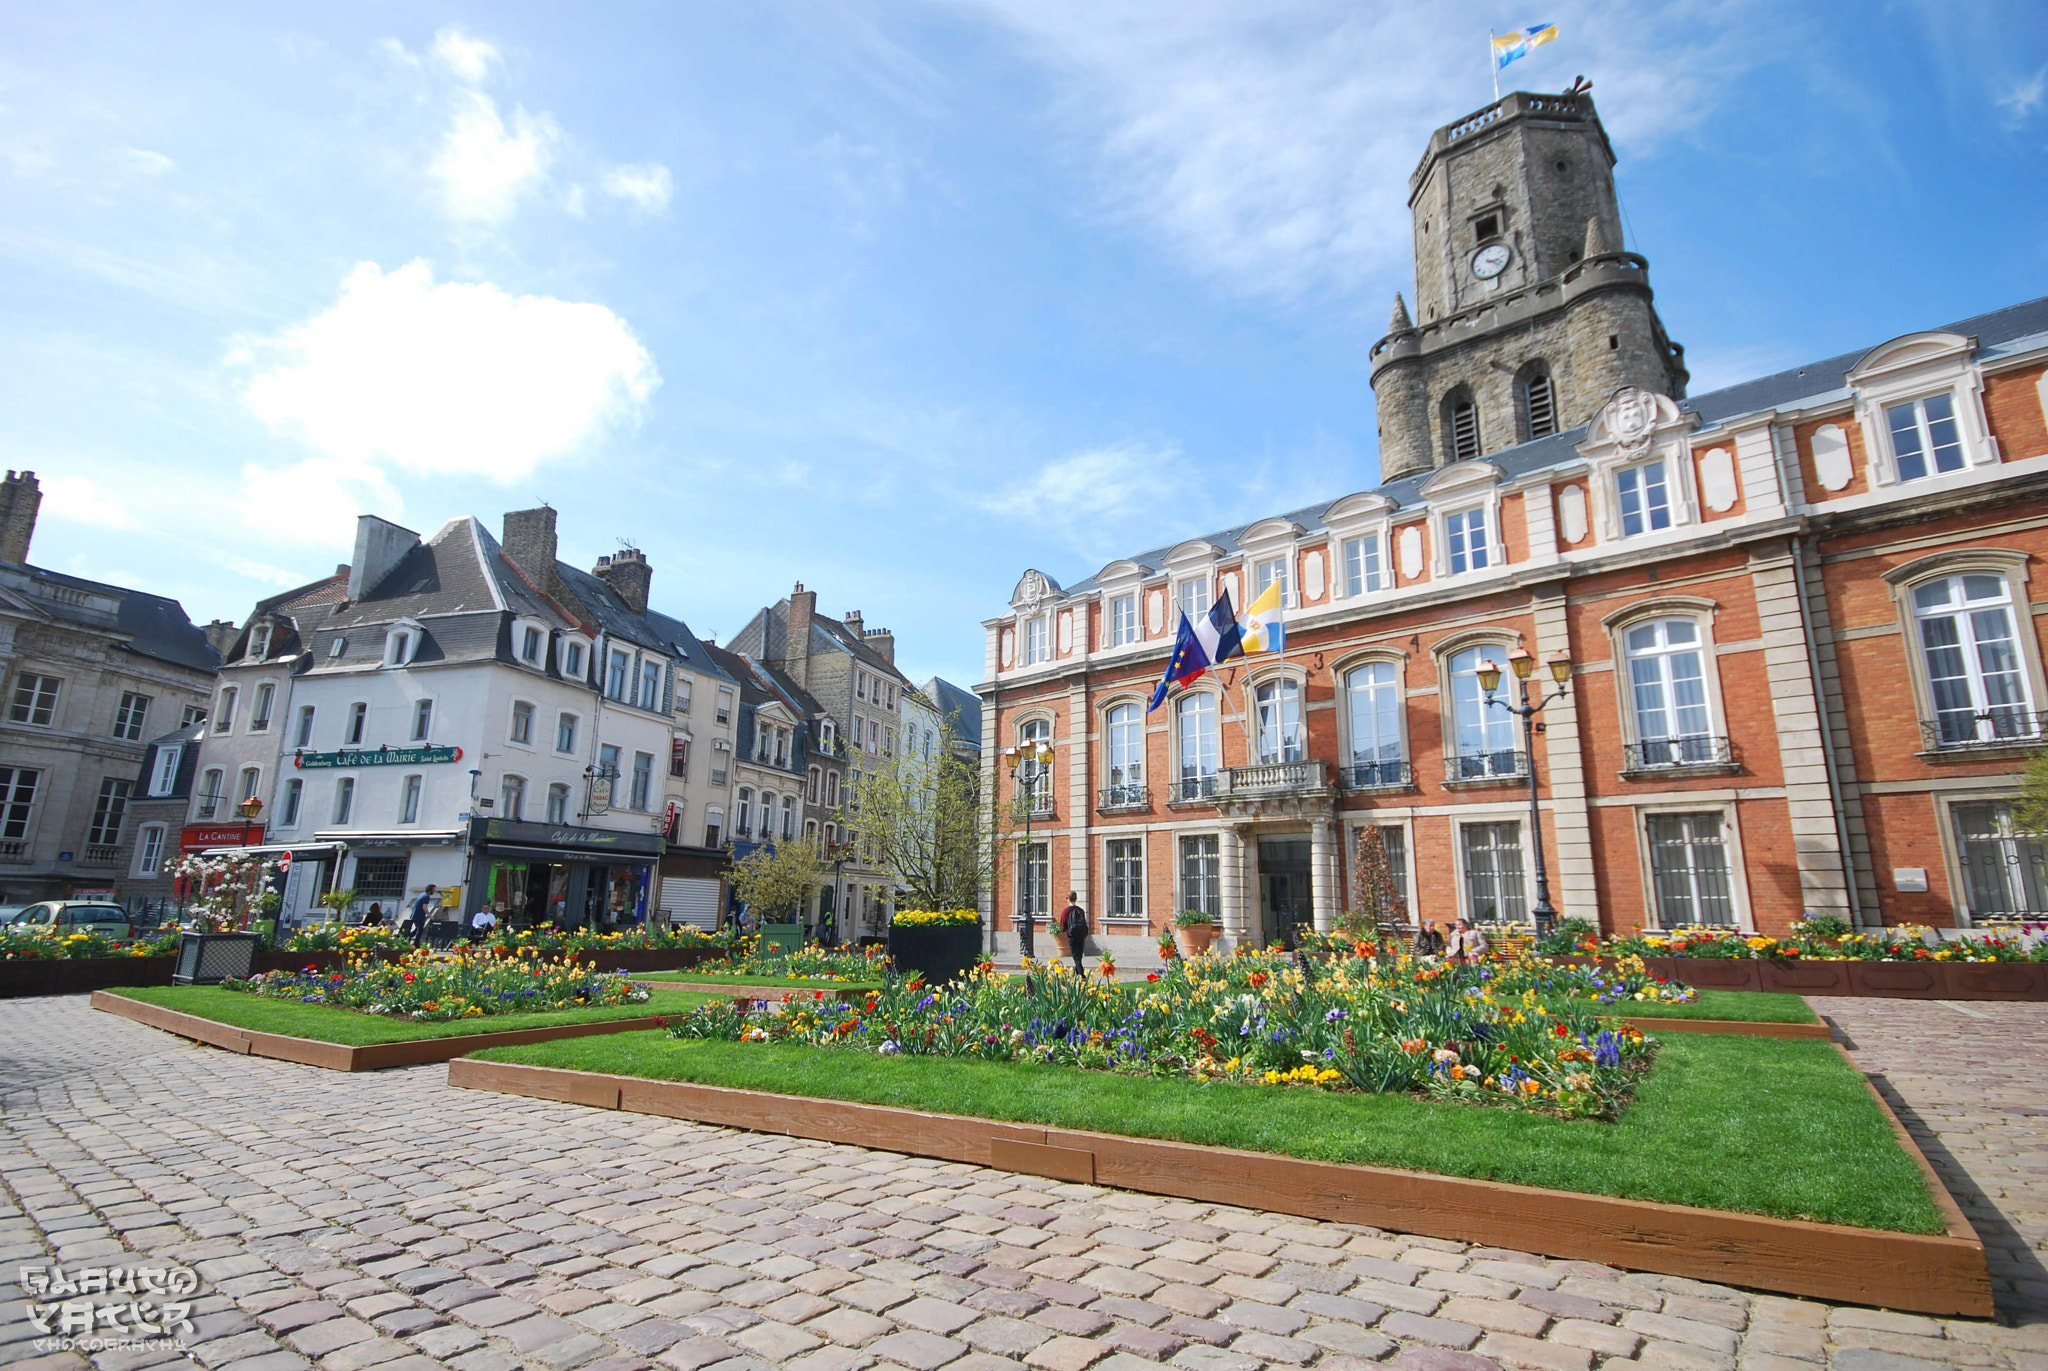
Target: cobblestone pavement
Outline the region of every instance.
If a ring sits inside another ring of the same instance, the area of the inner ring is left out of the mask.
[[[443,1067],[349,1076],[209,1050],[88,1010],[80,997],[0,1002],[0,1272],[43,1258],[105,1266],[138,1256],[193,1265],[205,1280],[187,1347],[199,1366],[253,1371],[298,1367],[558,1371],[731,1370],[781,1364],[803,1371],[989,1371],[1026,1366],[1043,1371],[1245,1371],[1264,1366],[1356,1371],[1376,1363],[1411,1371],[1816,1371],[1919,1371],[1929,1364],[2048,1371],[2048,1326],[1938,1320],[1748,1294],[1725,1287],[1244,1210],[1105,1191],[969,1166],[446,1088]],[[79,1367],[70,1353],[39,1359],[15,1294],[0,1321],[0,1363]],[[1898,1023],[1958,1048],[1949,1010],[1904,1006]],[[182,1361],[185,1353],[132,1350],[97,1355],[106,1371]],[[2038,1082],[2038,1056],[2013,1063]]]
[[[2025,1317],[2048,1319],[2048,1104],[2048,1006],[2006,1003],[1923,1002],[1829,997],[1810,1001],[1833,1023],[1863,1069],[1876,1075],[1879,1085],[1984,1240],[2000,1307]]]

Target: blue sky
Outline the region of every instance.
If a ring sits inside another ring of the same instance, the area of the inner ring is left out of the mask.
[[[180,597],[196,618],[243,617],[254,598],[331,570],[363,510],[420,528],[546,501],[560,509],[565,557],[585,565],[628,540],[649,553],[657,605],[723,637],[801,578],[828,609],[895,629],[907,671],[977,680],[982,629],[1028,565],[1071,582],[1116,556],[1375,483],[1367,352],[1409,276],[1405,181],[1431,129],[1489,101],[1486,31],[1554,20],[1563,37],[1505,72],[1503,86],[1553,91],[1587,74],[1618,152],[1627,223],[1700,391],[2048,292],[2048,34],[2038,3],[1887,5],[1442,3],[739,0],[687,5],[13,6],[0,21],[0,462],[37,471],[47,491],[35,562]]]

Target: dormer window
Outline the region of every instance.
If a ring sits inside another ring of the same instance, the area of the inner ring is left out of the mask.
[[[250,642],[247,656],[252,659],[260,661],[268,658],[272,639],[272,626],[266,624],[254,627],[251,632]]]
[[[1108,607],[1109,646],[1121,646],[1138,641],[1137,598],[1135,594],[1127,594],[1112,598]]]
[[[1665,464],[1661,458],[1620,469],[1615,476],[1617,501],[1623,536],[1631,536],[1670,527],[1672,520]]]
[[[1280,586],[1282,607],[1294,607],[1292,583],[1289,573],[1291,557],[1282,556],[1258,561],[1254,567],[1254,579],[1252,593],[1247,605],[1254,604],[1269,586],[1277,582]]]
[[[563,673],[566,677],[581,679],[584,674],[584,644],[578,641],[571,641],[565,645]]]
[[[1446,515],[1444,521],[1448,572],[1453,575],[1485,568],[1489,563],[1485,507],[1476,507]]]
[[[1023,664],[1027,666],[1043,663],[1049,659],[1049,621],[1043,617],[1031,619],[1024,627],[1024,643]]]
[[[330,660],[339,659],[346,650],[346,638],[338,636],[330,644],[329,655]]]
[[[386,667],[404,667],[414,658],[417,644],[417,632],[411,629],[393,629],[387,636],[384,663]]]
[[[1932,471],[1942,473],[1962,470],[1967,465],[1951,394],[1943,393],[1884,408],[1898,480],[1903,482],[1923,478]]]
[[[1197,575],[1178,581],[1175,590],[1177,607],[1190,623],[1199,624],[1205,619],[1211,606],[1207,576]]]
[[[522,629],[520,645],[520,660],[530,665],[540,665],[544,636],[542,630],[534,626],[527,626]]]
[[[1343,544],[1345,592],[1349,598],[1381,590],[1383,583],[1383,568],[1379,534],[1369,534],[1345,540]]]

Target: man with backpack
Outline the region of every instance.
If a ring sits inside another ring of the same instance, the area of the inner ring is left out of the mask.
[[[1069,903],[1061,913],[1059,927],[1061,932],[1066,936],[1077,976],[1085,976],[1083,961],[1086,941],[1090,932],[1090,924],[1085,910],[1079,905],[1077,892],[1069,891]]]

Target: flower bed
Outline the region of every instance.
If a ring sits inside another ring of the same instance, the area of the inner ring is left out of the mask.
[[[1361,955],[1327,963],[1310,978],[1299,965],[1270,955],[1243,954],[1229,958],[1177,959],[1136,987],[1076,975],[1055,964],[1025,977],[999,977],[987,966],[935,993],[920,978],[896,979],[852,1004],[799,996],[762,1008],[709,1004],[671,1025],[672,1037],[794,1043],[839,1050],[1045,1063],[1145,1075],[1272,1086],[1421,1093],[1479,1103],[1587,1117],[1616,1118],[1653,1049],[1641,1032],[1608,1016],[1614,1005],[1642,996],[1683,1001],[1691,991],[1657,984],[1636,967],[1612,971],[1526,961],[1455,967],[1395,956]]]
[[[395,928],[386,926],[347,925],[331,921],[296,930],[278,946],[278,951],[287,953],[328,952],[351,954],[377,951],[405,953],[413,949],[413,941]]]
[[[278,971],[223,983],[226,989],[255,995],[356,1010],[365,1013],[429,1022],[583,1007],[617,1007],[646,1003],[651,992],[617,975],[596,973],[583,963],[494,955],[439,955],[420,953],[393,963],[360,958],[343,971]]]
[[[52,930],[7,929],[0,929],[0,960],[45,961],[109,958],[136,958],[166,956],[174,953],[179,943],[176,931],[156,938],[120,943],[97,933],[83,932],[60,934]]]
[[[739,939],[725,956],[697,964],[694,970],[712,974],[801,979],[834,982],[872,982],[880,979],[886,968],[886,958],[881,947],[842,950],[811,943],[788,953],[763,943],[757,936]]]
[[[1929,931],[1913,925],[1868,932],[1820,933],[1798,931],[1784,938],[1717,928],[1697,928],[1616,936],[1603,943],[1582,938],[1573,940],[1572,953],[1608,957],[1625,956],[1789,962],[1898,962],[1948,964],[2005,963],[2048,963],[2048,939],[2037,940],[2030,948],[2021,938],[1993,935],[1930,941]],[[1546,943],[1545,950],[1566,951]]]

